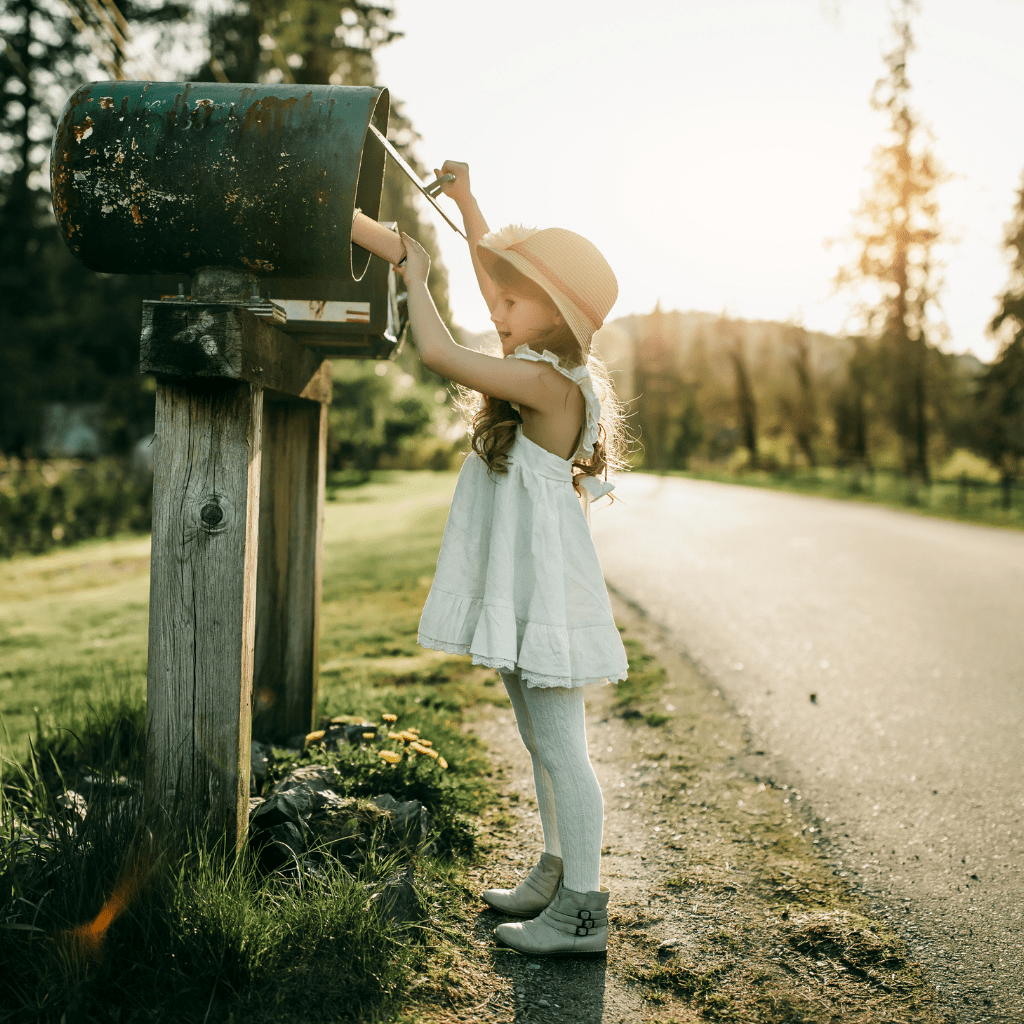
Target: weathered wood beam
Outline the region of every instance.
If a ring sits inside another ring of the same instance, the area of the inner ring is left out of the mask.
[[[162,377],[183,379],[222,378],[257,384],[267,390],[316,402],[329,402],[331,394],[331,362],[318,352],[281,331],[237,302],[206,302],[162,300],[143,302],[141,346],[141,371]]]
[[[270,400],[269,395],[263,407],[263,444],[257,596],[253,734],[258,738],[279,741],[311,730],[316,706],[319,675],[318,643],[321,590],[322,539],[327,431],[327,405],[298,400]]]
[[[264,393],[258,383],[224,380],[160,381],[157,386],[153,529],[150,604],[147,723],[147,792],[177,823],[201,821],[207,814],[214,833],[224,835],[229,844],[240,845],[247,827],[251,721]]]

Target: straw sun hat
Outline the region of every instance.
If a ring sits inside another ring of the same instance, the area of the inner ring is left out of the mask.
[[[592,336],[602,325],[617,297],[618,287],[614,273],[597,248],[585,238],[571,231],[559,228],[536,229],[512,225],[498,231],[487,233],[478,244],[478,253],[487,272],[503,261],[540,286],[549,296],[584,349],[588,354]]]

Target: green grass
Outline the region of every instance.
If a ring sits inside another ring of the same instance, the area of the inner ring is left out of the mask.
[[[616,685],[615,706],[621,716],[628,719],[643,719],[652,727],[663,725],[670,720],[671,716],[650,709],[651,703],[660,691],[666,677],[665,669],[654,657],[646,652],[640,642],[630,637],[624,637],[623,641],[627,655],[628,677]]]
[[[388,473],[360,487],[339,487],[325,514],[320,713],[378,720],[384,712],[399,716],[393,729],[417,728],[447,760],[448,768],[389,739],[334,751],[315,744],[273,767],[276,775],[296,764],[334,764],[343,777],[335,789],[347,799],[383,792],[424,802],[433,816],[433,848],[368,857],[355,875],[341,867],[330,846],[319,851],[318,871],[295,878],[260,874],[248,846],[238,859],[225,856],[202,834],[169,837],[129,799],[144,764],[144,709],[149,543],[138,539],[100,542],[7,563],[0,588],[0,714],[7,732],[0,731],[5,761],[0,807],[0,1021],[292,1021],[393,1019],[413,977],[424,969],[461,891],[460,863],[475,850],[474,816],[492,797],[482,750],[461,728],[462,712],[479,700],[504,700],[490,675],[461,659],[416,648],[415,628],[432,574],[455,474]],[[400,929],[381,915],[375,895],[380,881],[408,861],[415,865],[417,896],[431,916]],[[56,808],[68,787],[91,796],[84,822]],[[123,778],[120,788],[89,789],[88,777]],[[404,753],[394,767],[381,762],[381,747]],[[104,929],[101,907],[125,909]]]
[[[949,519],[1020,529],[1024,529],[1024,492],[1019,485],[1014,491],[1012,508],[1003,509],[1001,488],[979,480],[965,487],[955,480],[935,480],[927,487],[886,470],[878,470],[873,474],[829,467],[791,471],[741,471],[733,472],[708,467],[692,471],[662,471],[666,474],[833,498],[862,501]]]

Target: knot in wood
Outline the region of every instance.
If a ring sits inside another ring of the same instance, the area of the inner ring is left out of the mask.
[[[211,502],[206,504],[201,508],[200,517],[204,524],[210,527],[214,527],[222,522],[224,515],[223,509],[217,504]]]

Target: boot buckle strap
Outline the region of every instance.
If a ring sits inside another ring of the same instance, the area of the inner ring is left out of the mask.
[[[591,911],[587,910],[580,910],[578,913],[578,917],[583,920],[588,920],[591,916]]]

